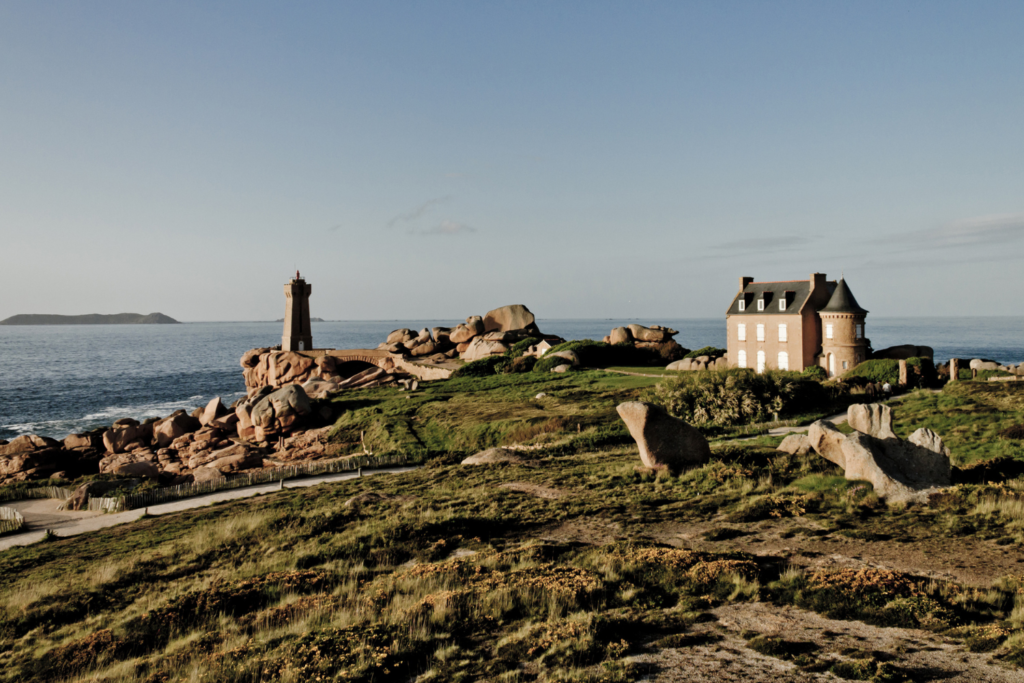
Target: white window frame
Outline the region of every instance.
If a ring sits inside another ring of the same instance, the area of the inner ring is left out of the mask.
[[[833,326],[830,322],[830,324],[826,324],[825,328],[826,335],[826,339],[833,339]]]
[[[738,302],[738,308],[739,312],[744,312],[745,310],[745,300],[742,296]]]
[[[763,298],[757,300],[757,310],[759,311],[763,311],[764,309],[764,303],[765,303]]]
[[[778,338],[780,342],[788,342],[788,331],[787,324],[783,323],[778,325]]]
[[[756,373],[761,374],[765,372],[766,366],[766,355],[764,350],[757,350],[757,362]]]
[[[746,325],[743,323],[739,323],[737,327],[737,333],[739,341],[746,341]]]
[[[738,351],[737,358],[737,367],[742,368],[747,368],[747,359],[745,350],[742,349]]]
[[[785,311],[786,309],[786,299],[787,298],[783,297],[779,299],[779,310],[781,311]]]
[[[761,342],[765,341],[765,324],[757,324],[756,331],[756,339]]]
[[[778,369],[789,371],[788,353],[784,351],[778,353]]]

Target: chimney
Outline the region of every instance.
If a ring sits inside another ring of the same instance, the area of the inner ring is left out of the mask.
[[[745,289],[747,285],[748,285],[754,281],[754,277],[745,276],[740,277],[740,287],[739,291],[742,293]]]
[[[826,274],[822,273],[814,273],[810,275],[811,290],[812,292],[818,289],[826,286]]]

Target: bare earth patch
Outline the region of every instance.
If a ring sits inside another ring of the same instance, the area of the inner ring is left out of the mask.
[[[821,536],[807,535],[800,531],[821,527],[815,521],[804,518],[788,518],[754,523],[726,524],[717,519],[698,523],[665,523],[650,527],[647,533],[660,542],[700,550],[719,552],[740,551],[758,555],[786,557],[789,563],[812,568],[856,568],[867,567],[902,571],[940,580],[952,580],[969,585],[987,587],[998,578],[1024,571],[1024,557],[1015,546],[1000,546],[991,541],[962,536],[955,537],[933,536],[915,539],[866,540],[844,536],[841,531],[833,531]],[[736,537],[718,541],[707,540],[705,536],[713,530],[734,529],[738,532]]]
[[[523,493],[544,499],[558,499],[569,495],[567,492],[557,489],[542,486],[525,482],[511,482],[499,485],[500,488]]]
[[[798,608],[761,603],[736,603],[710,610],[719,622],[696,623],[687,633],[688,640],[699,643],[677,648],[665,648],[653,654],[635,657],[638,662],[654,665],[658,671],[645,680],[661,683],[687,682],[692,683],[730,682],[771,683],[805,681],[838,681],[842,679],[827,671],[813,672],[800,669],[792,662],[760,654],[749,647],[746,640],[753,632],[815,647],[813,655],[824,666],[874,655],[878,660],[886,660],[915,682],[940,681],[947,683],[1007,683],[1024,681],[1024,672],[1011,670],[992,662],[991,655],[970,653],[950,639],[922,630],[874,627],[857,621],[835,621]]]

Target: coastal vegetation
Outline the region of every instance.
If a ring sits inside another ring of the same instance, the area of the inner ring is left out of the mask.
[[[416,393],[374,389],[334,396],[337,440],[359,440],[374,451],[422,452],[429,465],[401,476],[383,475],[227,503],[3,552],[0,559],[0,680],[135,681],[386,680],[625,681],[666,670],[665,652],[722,646],[775,658],[800,671],[867,680],[913,680],[922,676],[921,651],[865,649],[841,635],[843,621],[856,620],[866,629],[910,628],[922,644],[935,634],[980,665],[1024,666],[1024,624],[1017,553],[1024,541],[1024,479],[1006,463],[1024,463],[1024,393],[1016,385],[969,382],[907,396],[895,409],[898,434],[923,424],[941,432],[952,449],[958,484],[925,505],[885,506],[867,484],[845,480],[839,470],[816,454],[792,455],[775,450],[780,436],[737,441],[711,423],[703,426],[712,439],[712,461],[676,476],[641,469],[635,446],[613,413],[619,402],[682,390],[678,380],[588,371],[561,374],[494,374],[426,384]],[[815,642],[735,620],[768,604],[798,620],[829,619],[833,642]],[[756,396],[792,400],[800,377],[766,377],[761,388],[739,373],[708,373],[707,386],[738,383]],[[461,457],[491,445],[519,446],[522,462],[484,466],[460,466]]]

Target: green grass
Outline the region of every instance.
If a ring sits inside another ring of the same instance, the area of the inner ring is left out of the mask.
[[[1000,457],[1024,460],[1024,443],[999,435],[1002,431],[1021,422],[1021,416],[1024,411],[1024,383],[952,382],[939,392],[918,391],[899,402],[893,404],[895,432],[905,439],[915,430],[922,427],[934,430],[951,450],[953,463],[959,465]]]
[[[852,543],[899,543],[899,547],[957,546],[962,536],[1019,550],[1024,543],[1024,479],[959,485],[925,507],[886,507],[866,483],[847,481],[836,467],[816,455],[795,456],[775,451],[779,437],[712,443],[712,461],[676,476],[642,469],[636,449],[614,412],[615,404],[635,397],[658,379],[590,371],[561,375],[496,375],[427,383],[416,393],[379,389],[341,394],[330,403],[339,415],[335,435],[343,443],[361,430],[373,448],[427,452],[430,464],[416,471],[283,491],[0,552],[0,680],[128,682],[306,680],[372,681],[635,680],[644,675],[630,657],[650,647],[687,647],[705,642],[686,635],[693,623],[713,619],[708,610],[733,602],[761,600],[888,627],[922,628],[941,632],[968,649],[991,651],[1014,667],[1024,664],[1024,607],[1019,576],[976,588],[898,570],[795,569],[779,551],[752,555],[732,551],[766,529],[787,539],[830,538]],[[1024,395],[1010,388],[967,383],[939,394],[917,393],[895,407],[899,432],[930,419],[963,432],[958,445],[1024,420]],[[901,680],[898,664],[859,656],[827,661],[805,643],[758,633],[747,638],[751,649],[810,668],[827,665],[846,678]],[[459,466],[459,457],[484,445],[518,442],[540,447],[524,453],[526,465]],[[701,526],[706,530],[691,547],[670,547],[653,539]],[[559,498],[542,498],[502,486],[512,482],[560,491]],[[346,507],[347,499],[370,490],[384,495],[377,501]]]

